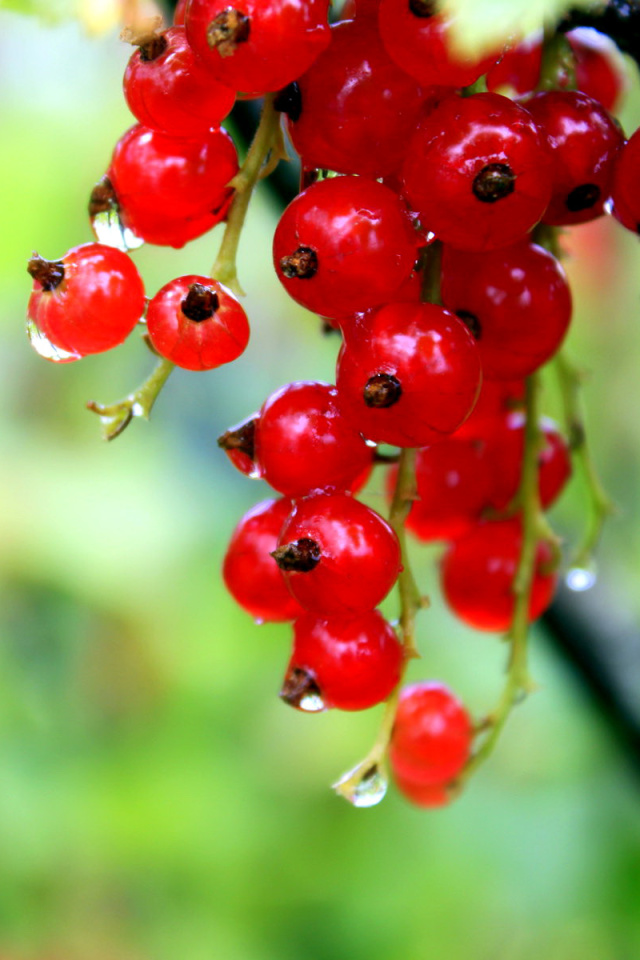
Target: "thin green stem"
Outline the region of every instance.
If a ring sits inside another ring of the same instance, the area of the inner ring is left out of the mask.
[[[572,566],[582,569],[589,569],[593,562],[593,555],[601,536],[604,525],[608,516],[615,512],[614,504],[606,492],[598,475],[591,453],[585,426],[584,409],[581,393],[581,388],[584,375],[568,358],[564,352],[560,352],[554,359],[559,382],[569,443],[573,458],[580,471],[586,488],[588,500],[588,513],[585,531],[572,560]]]
[[[140,417],[148,419],[157,398],[164,385],[174,368],[174,364],[166,359],[160,359],[150,376],[132,393],[123,399],[112,404],[104,405],[91,400],[87,404],[87,409],[98,414],[102,423],[104,439],[111,440],[120,435],[133,418]]]
[[[576,89],[576,59],[570,44],[565,35],[553,30],[545,31],[540,74],[537,91],[546,91]]]
[[[251,196],[263,170],[263,166],[270,152],[279,156],[279,114],[273,107],[274,94],[266,94],[264,102],[260,122],[240,172],[234,178],[231,183],[235,190],[235,195],[227,215],[227,222],[219,252],[211,271],[211,276],[242,296],[243,292],[238,281],[236,261],[239,242]]]

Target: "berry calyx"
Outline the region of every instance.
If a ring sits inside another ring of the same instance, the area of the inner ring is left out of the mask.
[[[216,49],[221,57],[231,56],[236,50],[239,44],[247,42],[250,35],[251,23],[250,18],[240,11],[232,7],[227,7],[214,17],[207,29],[207,43],[211,49]]]
[[[473,180],[472,191],[477,199],[485,203],[494,203],[512,193],[515,187],[516,176],[508,164],[500,163],[491,163],[482,168]]]
[[[282,571],[289,572],[307,573],[315,568],[321,559],[321,548],[315,540],[304,537],[290,543],[282,545],[270,553]]]
[[[63,261],[50,261],[40,257],[38,253],[34,252],[27,266],[27,271],[31,276],[40,286],[43,291],[49,292],[57,288],[62,282],[65,276],[64,265]]]
[[[383,373],[379,373],[372,376],[365,385],[363,392],[363,398],[365,403],[368,407],[379,408],[387,408],[398,402],[402,394],[402,386],[399,380],[394,375]]]

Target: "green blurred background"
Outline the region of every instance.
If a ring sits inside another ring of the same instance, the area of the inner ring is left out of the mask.
[[[239,259],[254,334],[247,353],[231,367],[207,374],[176,373],[157,403],[151,423],[135,422],[113,445],[101,442],[98,419],[84,409],[85,400],[114,401],[144,379],[153,362],[136,334],[116,352],[63,366],[46,363],[29,350],[23,320],[30,284],[24,265],[33,248],[51,259],[91,237],[85,213],[89,189],[106,167],[114,141],[132,123],[119,90],[129,50],[112,34],[90,40],[74,22],[48,26],[0,9],[0,210],[0,811],[0,955],[3,959],[128,960],[366,960],[472,960],[635,960],[640,954],[640,781],[580,681],[540,631],[533,638],[533,673],[541,688],[514,716],[493,759],[451,808],[432,812],[413,809],[392,792],[380,807],[358,812],[333,795],[327,786],[363,755],[374,737],[380,713],[303,716],[276,699],[288,652],[288,627],[256,626],[225,595],[218,572],[228,536],[242,513],[268,492],[234,472],[214,442],[219,432],[257,408],[271,390],[291,379],[332,379],[337,342],[320,334],[317,321],[287,301],[270,267],[270,244],[278,209],[267,195],[255,199]],[[602,543],[600,570],[618,599],[611,616],[624,612],[640,624],[640,418],[637,411],[640,345],[638,243],[609,221],[583,227],[569,242],[577,308],[570,340],[573,355],[592,372],[586,388],[593,440],[604,477],[620,508]],[[466,632],[446,611],[436,588],[432,551],[414,550],[417,573],[434,602],[419,624],[422,660],[411,666],[411,677],[443,678],[481,716],[501,689],[504,650],[495,638]],[[150,294],[179,273],[208,273],[220,238],[216,232],[179,251],[144,247],[134,254]],[[564,496],[553,518],[569,541],[579,535],[585,504],[579,484]],[[628,98],[622,121],[629,133],[640,123],[638,91]],[[369,484],[366,501],[382,509],[381,475]]]

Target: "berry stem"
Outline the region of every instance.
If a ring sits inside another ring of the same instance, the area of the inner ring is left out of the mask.
[[[540,74],[537,89],[539,91],[566,90],[576,90],[576,66],[575,55],[568,40],[564,34],[558,33],[554,29],[545,31]]]
[[[263,171],[263,166],[271,150],[272,155],[265,169],[270,173],[281,157],[279,133],[279,114],[273,107],[273,94],[266,94],[259,124],[241,169],[229,184],[236,192],[228,212],[226,226],[219,252],[211,271],[211,276],[238,294],[244,295],[238,280],[236,263],[238,246],[246,214],[253,190]]]
[[[103,429],[103,439],[112,440],[121,434],[134,417],[143,417],[148,420],[154,404],[161,390],[174,368],[174,364],[165,359],[161,359],[151,374],[137,390],[118,402],[108,405],[103,405],[91,400],[87,404],[87,408],[100,416]]]
[[[541,534],[547,536],[548,527],[542,513],[539,498],[538,471],[538,453],[543,441],[539,425],[539,399],[540,381],[537,373],[528,378],[526,384],[526,416],[523,464],[518,497],[520,502],[522,522],[522,546],[518,566],[513,583],[515,602],[511,625],[506,638],[510,648],[506,681],[496,708],[478,725],[477,732],[484,735],[484,739],[468,761],[462,773],[452,785],[451,790],[456,793],[492,753],[513,707],[524,699],[534,688],[527,667],[527,647],[530,597],[536,568],[536,553]]]
[[[588,442],[581,391],[584,373],[570,361],[564,352],[559,352],[555,359],[555,364],[559,382],[569,443],[573,458],[581,473],[588,497],[588,517],[582,540],[573,557],[571,566],[581,569],[590,569],[593,564],[593,553],[600,539],[603,527],[608,516],[615,512],[615,505],[606,492],[597,473]]]

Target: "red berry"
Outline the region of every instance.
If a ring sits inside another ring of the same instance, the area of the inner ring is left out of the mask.
[[[187,41],[183,26],[174,26],[141,46],[131,57],[124,74],[123,87],[128,106],[138,121],[148,127],[171,136],[191,138],[207,134],[210,129],[219,125],[231,111],[235,101],[235,92],[224,84],[216,82],[199,63]]]
[[[402,202],[388,187],[363,177],[337,177],[315,183],[295,198],[284,211],[275,233],[273,249],[276,272],[288,293],[299,303],[322,316],[340,317],[366,310],[389,299],[411,274],[417,255],[418,238]]]
[[[278,548],[273,556],[285,574],[291,593],[305,609],[324,615],[357,613],[372,609],[380,603],[391,589],[400,571],[400,550],[397,538],[391,527],[379,514],[347,494],[319,495],[299,501],[281,531]]]
[[[327,19],[329,0],[237,0],[237,7],[226,0],[190,0],[185,19],[188,40],[207,68],[222,82],[236,90],[258,94],[279,90],[302,74],[331,41]]]
[[[477,402],[470,416],[456,432],[455,437],[468,437],[479,438],[484,441],[488,435],[495,427],[502,414],[523,408],[525,398],[525,384],[523,380],[509,381],[488,381],[484,380],[482,385]]]
[[[442,561],[442,586],[445,597],[452,611],[467,624],[478,630],[501,632],[509,629],[514,611],[513,585],[520,558],[522,543],[521,524],[516,520],[481,523],[450,546]],[[547,570],[553,560],[549,545],[542,542],[537,545],[535,571],[529,605],[529,621],[534,621],[551,603],[557,577]]]
[[[199,139],[175,139],[140,125],[128,129],[116,144],[107,176],[113,188],[124,226],[149,243],[179,247],[210,229],[224,218],[234,193],[227,185],[238,170],[237,154],[232,140],[224,130],[212,130]]]
[[[221,283],[204,276],[190,275],[175,279],[161,288],[149,303],[147,311],[147,328],[150,340],[159,354],[181,367],[192,370],[208,370],[232,361],[242,354],[248,343],[250,330],[245,311],[231,291]]]
[[[303,496],[315,490],[331,488],[345,490],[371,465],[373,451],[344,414],[336,387],[320,382],[294,382],[275,391],[265,402],[260,412],[255,436],[254,461],[262,477],[278,491],[292,497]]]
[[[442,299],[445,306],[467,323],[477,339],[485,379],[515,380],[530,375],[556,353],[568,329],[572,307],[571,295],[563,268],[553,255],[537,245],[524,241],[511,247],[487,253],[469,253],[445,247],[442,262]]]
[[[408,530],[423,542],[453,539],[462,535],[478,521],[489,500],[490,476],[482,442],[472,439],[459,438],[455,435],[418,451],[416,463],[416,479],[418,499],[413,502],[406,524]],[[389,471],[388,492],[392,493],[397,477],[397,467]]]
[[[294,645],[281,696],[287,703],[302,710],[316,711],[331,707],[343,710],[361,710],[374,706],[387,698],[399,682],[403,658],[403,649],[390,625],[376,609],[353,617],[337,616],[319,618],[311,614],[302,615],[294,624]]]
[[[467,327],[451,313],[433,304],[391,303],[349,325],[337,368],[337,380],[340,397],[354,424],[371,441],[388,443],[404,447],[426,446],[453,432],[469,414],[477,397],[481,380],[481,370],[477,346]]]
[[[80,356],[105,351],[120,344],[131,332],[143,315],[145,300],[143,283],[133,262],[128,255],[114,248],[96,243],[90,243],[71,248],[59,261],[47,261],[34,254],[27,268],[35,281],[28,305],[28,319],[35,324],[39,333],[59,349]]]
[[[255,462],[255,446],[256,432],[259,416],[257,412],[250,415],[239,423],[232,426],[218,438],[218,445],[224,450],[232,464],[242,473],[253,478],[261,477],[261,472]]]
[[[279,533],[292,508],[291,502],[285,499],[263,501],[247,512],[234,530],[223,562],[223,576],[226,587],[239,605],[259,621],[276,622],[294,619],[303,612],[299,605],[291,595],[281,572],[270,555],[276,547]]]
[[[470,718],[464,706],[443,683],[432,682],[422,682],[404,687],[401,691],[390,746],[389,757],[394,777],[418,785],[443,785],[459,774],[469,757],[473,730]]]
[[[290,138],[305,168],[324,168],[348,174],[362,174],[377,178],[399,170],[406,152],[406,143],[418,123],[428,89],[424,93],[418,83],[398,68],[385,51],[373,20],[340,22],[332,28],[332,43],[298,80],[295,111],[290,109],[287,126]]]
[[[549,206],[542,219],[546,224],[565,225],[586,222],[603,214],[605,203],[610,195],[614,161],[624,141],[622,132],[604,108],[586,95],[575,91],[552,91],[537,94],[527,101],[527,108],[545,137],[553,158],[552,181],[552,194]]]
[[[455,49],[450,42],[453,18],[434,14],[435,4],[429,0],[379,0],[379,32],[390,56],[401,68],[424,84],[437,84],[453,87],[468,86],[477,80],[497,60],[500,50],[482,57],[464,55]]]
[[[417,806],[427,808],[436,808],[446,806],[452,801],[447,784],[422,784],[400,776],[394,772],[394,781],[399,791],[408,801]]]
[[[460,249],[478,251],[497,249],[518,242],[542,218],[551,196],[551,161],[549,152],[530,115],[524,108],[501,96],[487,93],[467,97],[451,96],[441,103],[420,126],[409,145],[403,172],[404,192],[412,209],[418,213],[423,226],[434,232],[438,238]]]
[[[640,169],[640,130],[636,130],[618,156],[615,166],[612,190],[613,208],[613,214],[625,227],[635,233],[640,233],[640,179],[637,174]]]

